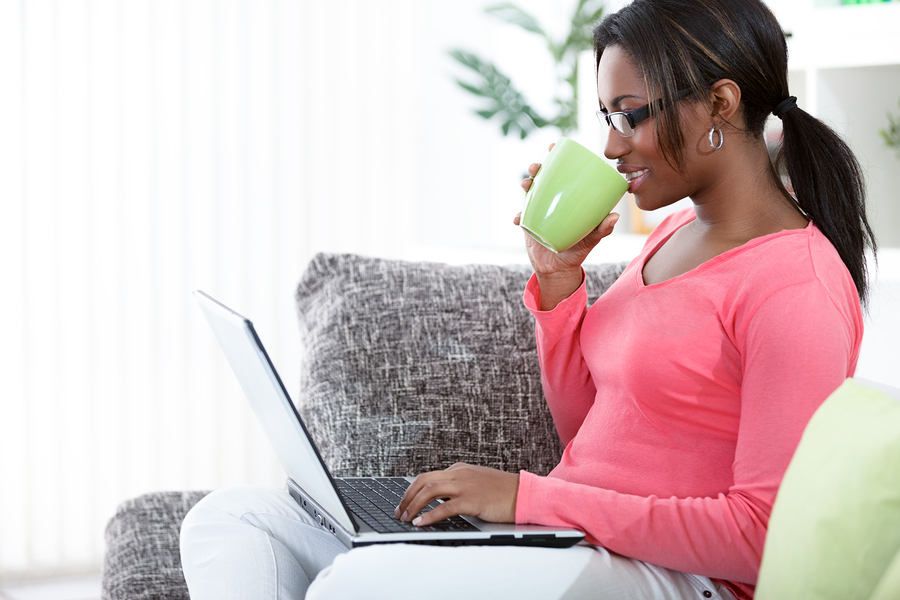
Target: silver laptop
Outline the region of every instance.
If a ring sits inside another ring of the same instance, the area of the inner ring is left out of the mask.
[[[573,546],[584,538],[584,533],[574,529],[491,523],[469,516],[458,517],[420,528],[393,518],[393,511],[412,478],[333,478],[330,474],[266,352],[251,322],[198,289],[194,294],[228,361],[288,476],[288,489],[292,496],[322,528],[333,533],[348,547],[400,542],[448,545],[521,545],[563,547]]]

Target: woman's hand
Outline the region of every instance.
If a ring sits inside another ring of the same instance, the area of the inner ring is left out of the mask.
[[[508,523],[514,522],[519,480],[519,475],[484,467],[478,467],[463,463],[457,463],[443,471],[436,471],[420,475],[409,487],[395,512],[397,518],[406,521],[412,520],[415,526],[426,526],[449,517],[462,514],[475,516],[486,521]],[[430,503],[437,499],[445,500],[442,504],[420,516],[416,516]]]
[[[611,233],[620,216],[616,213],[610,213],[594,230],[572,247],[561,253],[555,253],[541,244],[528,233],[524,231],[526,248],[531,263],[536,273],[541,291],[541,310],[552,310],[560,302],[569,296],[580,287],[582,280],[582,265],[588,255],[599,242]],[[522,181],[521,187],[527,192],[540,168],[540,164],[534,163],[527,168],[530,177]],[[513,224],[519,225],[521,217],[521,212],[514,217]],[[549,150],[553,148],[554,144],[550,144]]]

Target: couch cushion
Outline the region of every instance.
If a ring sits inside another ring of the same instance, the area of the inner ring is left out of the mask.
[[[532,272],[529,266],[451,265],[386,260],[349,255],[317,254],[299,283],[296,297],[300,321],[302,352],[299,409],[331,470],[336,476],[405,475],[445,468],[458,460],[513,471],[522,468],[544,475],[557,463],[562,450],[542,394],[534,336],[534,322],[521,301],[525,285]],[[595,298],[613,282],[625,265],[588,267],[588,294]]]
[[[179,541],[181,524],[186,514],[207,492],[162,492],[146,494],[122,503],[106,527],[105,540],[107,549],[104,558],[102,581],[102,600],[127,600],[148,599],[189,600],[187,586],[182,572]]]
[[[900,552],[899,550],[890,563],[885,572],[876,586],[869,600],[897,600],[900,596]]]
[[[892,584],[888,569],[900,549],[900,402],[879,390],[848,380],[828,398],[810,420],[782,482],[770,519],[756,594],[757,600],[793,598],[847,600],[868,598],[884,577],[883,589]]]

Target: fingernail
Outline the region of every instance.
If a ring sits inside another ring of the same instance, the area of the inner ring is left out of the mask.
[[[400,515],[399,508],[398,506],[396,509],[395,507],[394,516],[395,518],[399,518]]]
[[[404,521],[408,521],[408,514],[405,510],[401,516],[401,520]]]
[[[412,521],[412,524],[415,526],[420,526],[423,520],[421,516],[418,517]]]

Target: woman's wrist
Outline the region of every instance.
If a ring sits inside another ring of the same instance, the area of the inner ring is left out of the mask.
[[[563,301],[568,298],[580,288],[584,280],[583,268],[579,267],[577,269],[547,273],[536,273],[538,283],[540,291],[541,311],[549,311],[554,309]]]

